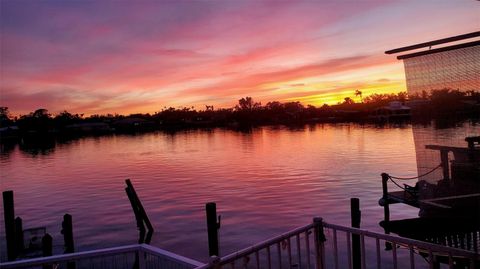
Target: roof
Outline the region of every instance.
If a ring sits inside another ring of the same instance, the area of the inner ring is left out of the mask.
[[[480,40],[478,39],[480,36],[480,31],[478,31],[469,33],[450,37],[417,44],[398,48],[386,51],[384,52],[387,54],[393,54],[403,52],[416,50],[425,48],[429,48],[426,50],[417,51],[397,56],[397,59],[405,59],[425,55],[468,47],[476,46],[480,45]],[[471,39],[468,41],[460,44],[450,45],[432,49],[431,47],[434,46],[443,45],[454,42],[462,41],[467,39]]]

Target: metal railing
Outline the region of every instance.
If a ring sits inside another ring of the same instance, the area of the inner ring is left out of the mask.
[[[353,268],[352,259],[352,235],[356,235],[360,237],[360,268],[383,268],[387,267],[392,268],[439,268],[440,264],[444,265],[448,268],[468,268],[472,269],[480,266],[480,257],[477,253],[466,250],[400,237],[354,228],[327,223],[323,223],[324,231],[328,234],[327,237],[331,242],[327,247],[327,252],[332,252],[332,254],[327,262],[333,268]]]
[[[209,263],[205,264],[149,245],[141,244],[67,254],[24,260],[0,263],[0,268],[122,268],[201,269],[220,269],[225,267],[229,269],[266,268],[290,269],[363,268],[441,268],[440,264],[451,269],[456,268],[467,268],[472,269],[480,267],[480,257],[478,253],[460,249],[354,228],[327,223],[320,218],[315,218],[312,223],[295,229],[223,257],[212,257]],[[358,251],[352,242],[352,236],[357,236],[360,242]],[[352,257],[354,250],[360,255],[360,259],[355,261]],[[70,266],[75,263],[74,267]]]
[[[275,268],[284,269],[297,268],[306,268],[310,269],[317,268],[322,268],[324,255],[322,242],[324,239],[321,225],[323,223],[321,218],[315,218],[313,223],[295,229],[236,252],[223,257],[212,257],[209,263],[195,269],[206,269],[213,268],[218,269],[223,267],[227,267],[232,269],[239,268],[266,268],[270,269]]]
[[[438,268],[442,267],[451,268],[466,268],[473,269],[480,266],[480,258],[478,254],[473,252],[400,237],[332,224],[323,222],[321,218],[315,218],[313,223],[298,228],[223,257],[212,257],[209,263],[195,269],[218,269],[223,268],[234,269],[261,268],[298,269],[305,268],[309,269],[342,268],[379,268]],[[352,259],[352,254],[355,250],[352,241],[352,235],[358,236],[360,241],[358,252],[360,256],[359,264]]]
[[[65,268],[74,268],[78,269],[83,268],[129,268],[127,269],[137,268],[141,269],[146,268],[179,269],[192,269],[203,265],[203,263],[148,245],[144,244],[137,244],[124,246],[59,255],[0,263],[0,268]]]

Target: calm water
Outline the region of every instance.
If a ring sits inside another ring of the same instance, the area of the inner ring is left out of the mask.
[[[380,172],[403,176],[416,175],[416,155],[411,126],[382,128],[354,125],[314,125],[296,129],[273,127],[258,128],[249,134],[220,129],[209,131],[192,131],[169,134],[160,132],[134,136],[119,135],[107,137],[81,139],[65,144],[57,144],[55,148],[41,153],[29,153],[16,147],[1,154],[1,189],[15,191],[16,215],[23,218],[25,228],[45,226],[54,239],[54,245],[62,246],[61,225],[63,213],[73,214],[76,250],[81,250],[135,243],[138,235],[133,213],[124,190],[126,177],[131,179],[156,230],[151,244],[197,259],[205,260],[208,255],[204,204],[211,201],[217,202],[217,209],[222,216],[222,226],[220,230],[221,252],[226,254],[311,221],[313,216],[320,216],[332,223],[349,225],[349,197],[359,197],[361,201],[363,228],[382,231],[378,224],[383,217],[383,210],[377,203],[381,195]],[[396,204],[391,218],[415,217],[419,211]],[[3,260],[5,255],[4,231],[2,218],[0,244]]]

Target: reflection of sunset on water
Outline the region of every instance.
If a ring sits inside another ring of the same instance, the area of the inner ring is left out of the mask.
[[[349,197],[361,197],[364,208],[363,227],[379,231],[378,221],[382,219],[382,209],[377,203],[381,194],[380,173],[386,170],[396,175],[416,175],[415,153],[411,128],[380,128],[347,124],[332,125],[326,124],[293,128],[279,127],[264,127],[245,133],[223,130],[179,132],[175,134],[155,133],[133,136],[124,135],[84,138],[63,144],[59,143],[44,154],[17,147],[4,151],[1,158],[2,176],[2,188],[15,190],[16,210],[26,221],[55,231],[59,216],[67,212],[74,215],[76,244],[80,250],[131,243],[136,240],[137,232],[134,217],[124,190],[124,179],[131,179],[156,229],[152,244],[195,258],[205,258],[204,204],[214,200],[222,217],[221,241],[223,252],[228,253],[311,221],[311,216],[320,215],[339,224],[349,224]],[[409,208],[395,212],[398,216],[414,214]]]

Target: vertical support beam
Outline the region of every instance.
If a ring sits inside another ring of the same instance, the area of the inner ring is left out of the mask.
[[[314,224],[315,244],[316,268],[317,269],[324,269],[325,267],[325,252],[324,243],[326,240],[325,233],[324,235],[323,219],[319,217],[315,217],[313,220]]]
[[[3,191],[4,216],[5,228],[7,251],[7,257],[8,261],[13,261],[17,257],[15,239],[15,221],[14,204],[14,200],[13,191]]]
[[[21,218],[20,217],[16,217],[18,218],[15,218],[15,243],[16,247],[17,255],[22,253],[24,250],[24,245],[23,226],[23,222]]]
[[[50,234],[46,233],[42,238],[42,253],[44,257],[51,256],[53,255],[53,240]],[[54,267],[51,265],[43,265],[43,269],[51,269]]]
[[[443,173],[443,178],[447,180],[451,179],[450,178],[448,156],[448,150],[441,149],[440,152],[441,162]]]
[[[212,202],[206,204],[206,210],[207,226],[208,238],[209,252],[209,256],[219,256],[219,249],[218,230],[220,227],[220,221],[217,222],[217,220],[216,203]]]
[[[352,233],[352,254],[353,268],[356,269],[360,269],[361,267],[361,255],[360,236],[357,234]],[[360,228],[361,219],[360,202],[358,198],[351,198],[350,203],[351,201],[351,226],[355,228]]]
[[[69,214],[65,214],[63,218],[62,226],[62,230],[61,233],[63,234],[64,238],[64,253],[74,253],[74,246],[73,231],[72,216]],[[75,262],[68,262],[67,264],[67,268],[70,269],[75,269],[76,267]]]

